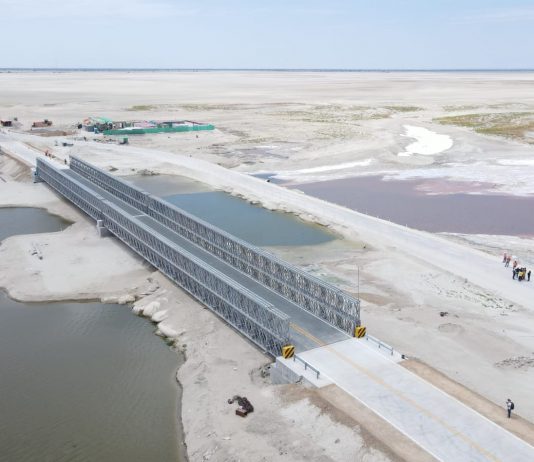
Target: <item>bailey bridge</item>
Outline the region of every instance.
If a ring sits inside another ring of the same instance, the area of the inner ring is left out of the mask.
[[[405,441],[391,442],[391,447],[405,458],[411,460],[416,449],[424,451],[419,460],[471,462],[529,462],[534,460],[534,447],[416,375],[401,365],[404,357],[373,337],[367,336],[362,341],[352,338],[355,328],[360,325],[359,300],[260,249],[250,245],[180,209],[76,157],[71,157],[70,169],[40,157],[36,162],[36,178],[44,181],[92,217],[102,232],[110,232],[266,352],[278,358],[270,376],[285,381],[307,381],[318,388],[334,384],[371,410],[394,430],[404,435],[415,443],[415,447],[405,446]],[[292,360],[279,357],[282,347],[292,343],[299,353]]]
[[[108,231],[149,262],[185,290],[265,351],[274,356],[279,356],[283,346],[292,345],[300,351],[350,338],[360,323],[360,311],[359,300],[257,247],[253,246],[161,199],[72,155],[69,169],[44,158],[37,158],[35,176],[49,185],[95,220],[101,232]]]

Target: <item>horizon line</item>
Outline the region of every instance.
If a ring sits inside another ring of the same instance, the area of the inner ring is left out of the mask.
[[[190,68],[186,67],[182,68],[152,67],[91,67],[0,67],[0,72],[5,71],[194,71],[198,72],[207,71],[251,71],[249,72],[266,71],[297,72],[455,72],[479,72],[483,71],[488,72],[505,72],[534,71],[534,68],[404,68],[304,68],[284,68],[280,67],[268,68],[201,68]]]

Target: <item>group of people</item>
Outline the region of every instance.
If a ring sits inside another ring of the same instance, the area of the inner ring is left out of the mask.
[[[516,280],[521,281],[525,280],[530,281],[531,275],[531,271],[529,268],[528,272],[526,267],[520,267],[517,258],[509,255],[505,252],[503,256],[503,262],[505,267],[509,267],[513,258],[513,265],[512,263],[513,273],[513,279]]]
[[[46,157],[54,158],[55,157],[47,148],[44,153]],[[64,164],[67,165],[68,163],[67,159],[65,157],[64,162]]]

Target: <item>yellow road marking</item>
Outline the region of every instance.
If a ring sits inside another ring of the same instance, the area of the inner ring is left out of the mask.
[[[495,462],[501,462],[501,460],[469,438],[460,431],[446,423],[444,420],[424,408],[415,401],[385,382],[378,376],[356,363],[351,359],[333,349],[332,347],[316,337],[305,329],[291,322],[290,327],[312,341],[319,346],[326,348],[328,351],[337,356],[352,367],[365,375],[373,381],[379,384],[409,404],[413,406],[426,416],[445,427],[453,436],[458,436],[472,447],[491,460]]]
[[[313,342],[319,346],[326,346],[327,344],[311,334],[311,333],[297,325],[293,323],[290,323],[290,327],[312,341]]]

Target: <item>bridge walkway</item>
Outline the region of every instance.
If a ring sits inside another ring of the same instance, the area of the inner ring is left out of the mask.
[[[291,340],[296,348],[296,352],[300,352],[315,348],[321,344],[329,344],[350,338],[346,333],[299,307],[294,303],[224,262],[155,220],[134,207],[124,202],[115,196],[70,169],[65,169],[64,173],[91,189],[104,198],[118,206],[129,215],[136,218],[156,232],[175,243],[212,267],[222,272],[236,282],[242,285],[270,303],[291,318],[290,329]]]

